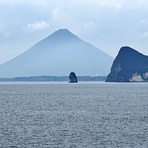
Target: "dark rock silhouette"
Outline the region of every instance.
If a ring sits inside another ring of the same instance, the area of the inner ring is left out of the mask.
[[[69,83],[77,83],[78,81],[75,73],[73,72],[72,71],[69,75]]]
[[[135,50],[131,48],[126,46],[127,47],[122,47],[119,52],[112,65],[111,70],[111,71],[107,77],[106,82],[125,82],[144,81],[148,81],[148,56],[142,54]]]

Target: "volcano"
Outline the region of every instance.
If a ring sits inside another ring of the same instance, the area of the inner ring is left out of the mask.
[[[1,65],[0,66],[0,77],[3,78],[18,77],[37,76],[41,76],[45,75],[52,76],[66,76],[70,73],[68,72],[74,71],[77,75],[82,76],[87,76],[106,75],[109,73],[113,59],[113,58],[94,46],[84,41],[66,29],[61,29],[57,31],[56,31],[50,35],[46,38],[40,41],[33,46],[29,49],[20,55],[5,63]]]

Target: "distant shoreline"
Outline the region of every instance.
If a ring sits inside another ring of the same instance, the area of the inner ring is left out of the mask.
[[[26,82],[64,82],[69,81],[69,77],[67,76],[30,76],[26,77],[21,77],[5,78],[0,78],[0,82],[23,82],[21,81]],[[107,76],[77,76],[78,81],[105,81]]]

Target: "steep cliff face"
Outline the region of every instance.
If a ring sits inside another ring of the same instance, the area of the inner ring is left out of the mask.
[[[106,82],[125,82],[142,81],[148,81],[148,56],[146,56],[133,49],[129,47],[122,47],[119,52],[112,65],[111,70],[111,71],[107,77]]]

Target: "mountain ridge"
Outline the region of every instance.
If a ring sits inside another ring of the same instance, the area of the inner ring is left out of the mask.
[[[59,76],[68,75],[70,71],[75,71],[77,75],[94,75],[98,73],[100,74],[98,75],[107,75],[108,72],[110,67],[113,60],[113,58],[106,54],[105,53],[89,43],[86,42],[81,39],[66,29],[61,29],[57,31],[56,31],[47,37],[42,40],[38,42],[26,51],[20,55],[9,61],[1,65],[0,66],[0,77],[15,77],[30,76],[35,75],[33,76],[46,75],[54,75]],[[101,67],[101,63],[105,63],[105,67]]]

